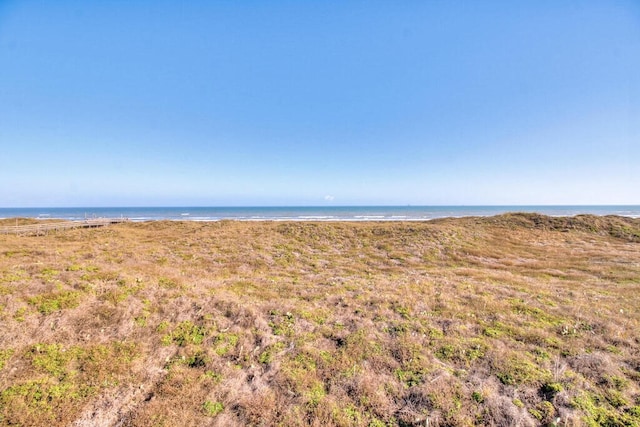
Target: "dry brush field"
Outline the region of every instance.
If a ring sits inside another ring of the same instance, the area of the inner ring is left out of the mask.
[[[188,426],[301,425],[334,426],[564,425],[640,426],[640,220],[612,217],[551,218],[532,214],[510,214],[495,217],[450,219],[418,223],[196,222],[156,222],[119,224],[101,228],[64,230],[41,236],[0,235],[0,424],[30,426]]]

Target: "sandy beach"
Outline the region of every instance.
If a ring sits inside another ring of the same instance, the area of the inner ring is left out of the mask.
[[[426,222],[220,222],[155,221],[53,231],[40,235],[0,235],[0,424],[32,426],[174,426],[315,425],[319,426],[454,425],[640,425],[640,219],[587,216],[556,218],[533,214],[510,214],[484,218],[443,219]],[[5,219],[0,225],[16,225],[16,219]]]

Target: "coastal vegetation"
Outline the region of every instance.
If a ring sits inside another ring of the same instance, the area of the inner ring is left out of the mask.
[[[123,223],[100,228],[60,230],[37,236],[0,235],[0,425],[45,426],[199,426],[206,425],[424,426],[483,425],[640,426],[640,219],[587,216],[555,218],[534,214],[508,214],[486,218],[443,219],[426,222],[170,222]],[[16,225],[16,219],[7,219],[1,225]]]

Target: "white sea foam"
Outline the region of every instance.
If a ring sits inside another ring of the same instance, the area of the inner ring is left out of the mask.
[[[225,219],[243,221],[426,221],[438,218],[448,217],[489,216],[502,214],[508,212],[533,212],[553,216],[572,216],[580,214],[605,215],[619,215],[640,219],[640,205],[617,206],[370,206],[357,206],[285,207],[117,207],[94,208],[90,207],[66,208],[0,208],[0,217],[5,218],[23,217],[45,219],[53,218],[69,220],[80,220],[88,218],[128,218],[133,221],[175,220],[198,221],[217,221]]]

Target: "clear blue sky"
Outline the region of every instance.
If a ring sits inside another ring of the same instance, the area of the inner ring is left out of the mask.
[[[640,204],[640,3],[636,1],[226,1],[4,1],[0,1],[0,206],[312,205],[391,204]]]

